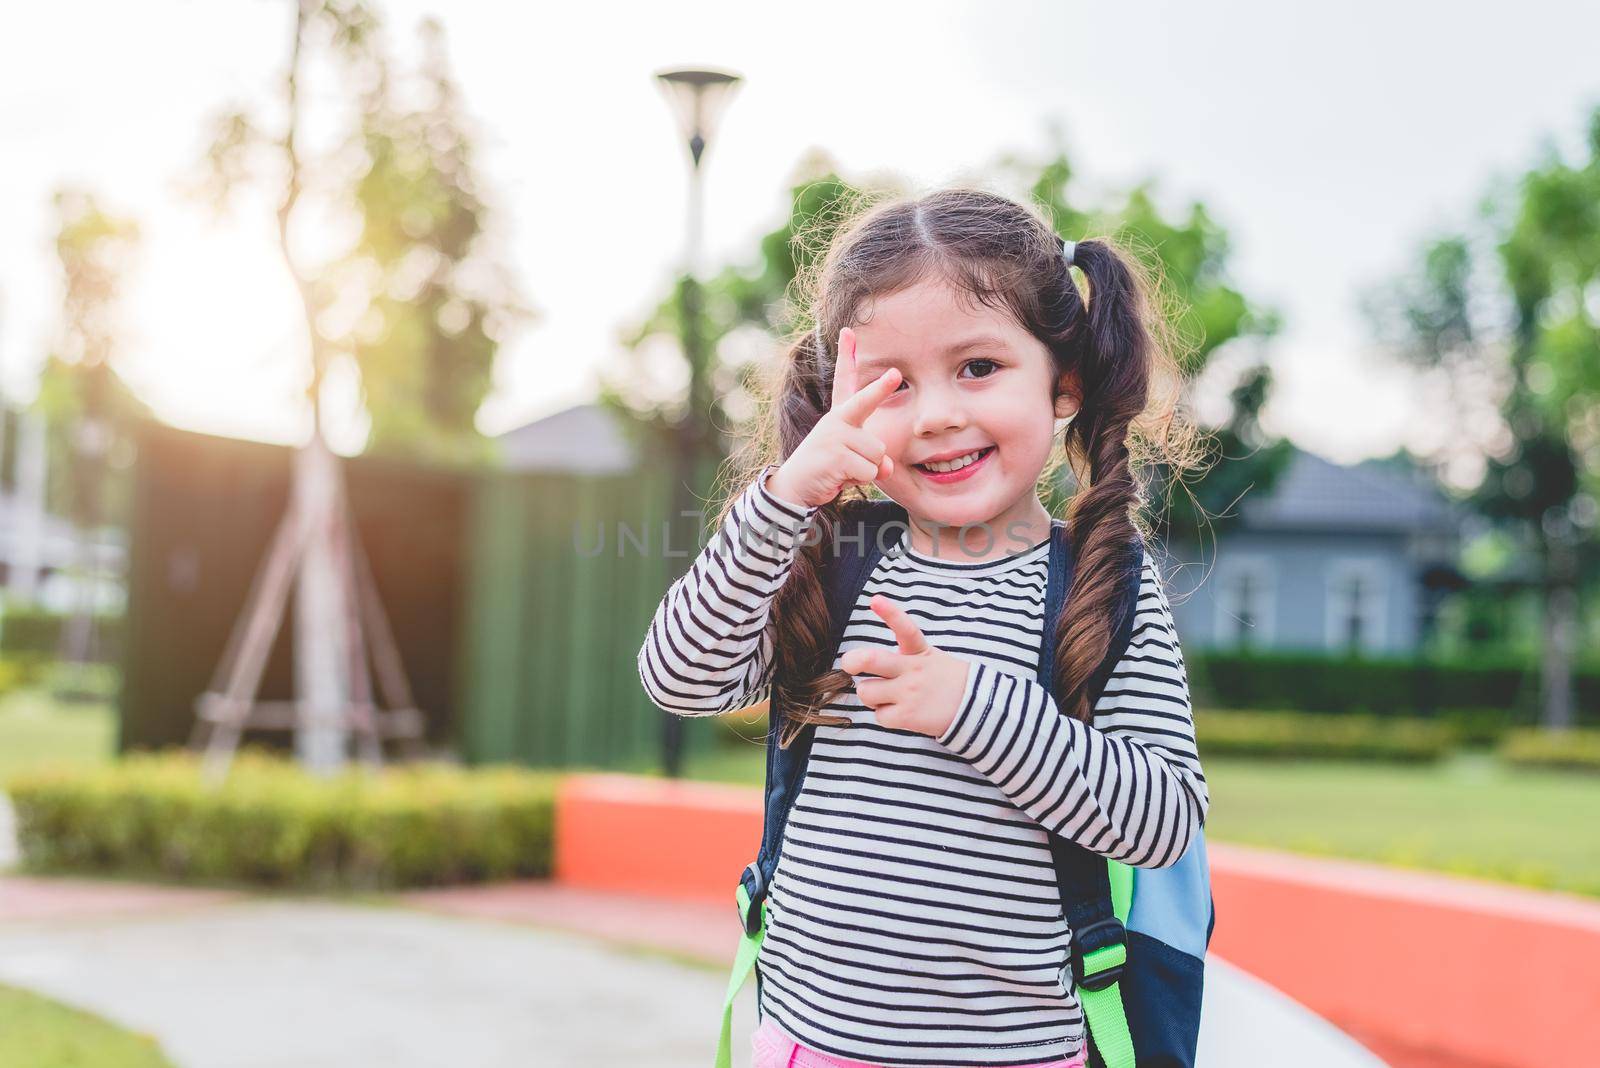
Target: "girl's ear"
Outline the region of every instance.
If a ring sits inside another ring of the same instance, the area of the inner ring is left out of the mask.
[[[1058,395],[1053,406],[1056,418],[1066,419],[1075,416],[1081,407],[1081,392],[1075,375],[1071,372],[1065,372],[1059,378],[1057,384]]]

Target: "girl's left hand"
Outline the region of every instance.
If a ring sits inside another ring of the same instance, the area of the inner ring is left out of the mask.
[[[908,614],[890,599],[878,593],[870,601],[871,608],[886,622],[897,640],[898,649],[872,648],[852,648],[841,656],[840,668],[851,675],[870,674],[881,678],[856,679],[856,690],[863,703],[874,710],[878,722],[886,728],[914,731],[938,738],[948,730],[958,711],[960,699],[966,687],[970,661],[931,646]]]

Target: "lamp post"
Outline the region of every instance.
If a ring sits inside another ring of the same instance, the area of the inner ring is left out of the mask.
[[[701,327],[701,297],[698,273],[701,267],[703,218],[702,162],[712,131],[741,79],[735,74],[705,69],[673,69],[655,74],[688,145],[691,164],[684,266],[677,293],[683,352],[690,369],[687,411],[673,433],[673,461],[672,514],[675,520],[686,514],[697,514],[695,486],[698,482],[700,463],[712,444],[710,422],[713,400],[710,355]],[[678,714],[666,713],[663,737],[663,771],[670,778],[680,777],[682,764],[683,720]]]

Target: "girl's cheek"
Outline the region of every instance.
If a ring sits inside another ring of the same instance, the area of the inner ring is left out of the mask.
[[[905,419],[890,411],[880,409],[866,418],[863,427],[883,442],[890,456],[899,459],[909,438],[905,424]]]

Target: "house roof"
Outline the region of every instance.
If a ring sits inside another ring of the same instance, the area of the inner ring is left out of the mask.
[[[508,469],[517,471],[548,470],[592,474],[611,474],[625,472],[639,464],[637,452],[629,440],[620,419],[611,409],[595,402],[574,406],[514,428],[495,437],[502,445],[503,462]]]
[[[1447,498],[1428,474],[1416,467],[1369,460],[1355,465],[1340,465],[1298,447],[1292,451],[1286,467],[1268,493],[1247,493],[1238,508],[1246,526],[1252,529],[1301,529],[1417,532],[1431,530],[1446,532],[1458,530],[1464,517],[1461,507]]]

